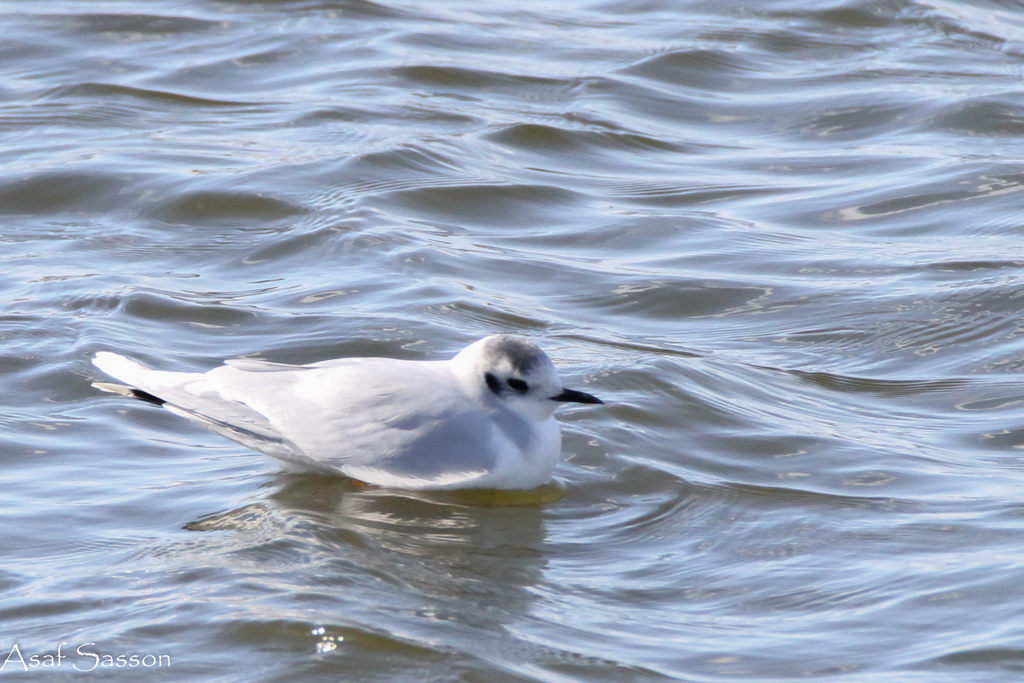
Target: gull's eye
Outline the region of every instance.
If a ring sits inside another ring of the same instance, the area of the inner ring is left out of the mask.
[[[516,378],[511,378],[507,380],[508,386],[514,390],[521,394],[528,392],[529,388],[528,384],[524,381]]]

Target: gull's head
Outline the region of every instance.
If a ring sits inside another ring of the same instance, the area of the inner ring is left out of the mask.
[[[506,335],[493,335],[480,340],[464,349],[452,360],[453,370],[482,395],[492,397],[522,416],[541,421],[549,419],[560,402],[570,402],[600,404],[601,400],[587,393],[564,388],[552,361],[546,353],[534,344],[519,338]]]

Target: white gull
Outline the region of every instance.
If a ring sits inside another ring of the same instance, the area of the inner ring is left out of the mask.
[[[339,474],[371,484],[414,489],[529,489],[547,483],[561,457],[561,432],[552,414],[560,402],[600,404],[601,400],[587,393],[564,388],[550,357],[533,343],[512,336],[492,335],[473,343],[448,361],[414,361],[383,358],[345,358],[298,366],[239,359],[204,373],[155,371],[115,353],[99,352],[92,362],[104,372],[129,386],[96,382],[97,388],[148,401],[199,423],[250,448],[307,470]]]

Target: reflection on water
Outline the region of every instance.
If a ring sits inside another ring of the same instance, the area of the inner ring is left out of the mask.
[[[284,615],[274,607],[266,614],[260,595],[303,587],[296,600],[310,604],[294,616],[311,625],[308,634],[297,628],[292,637],[316,643],[317,652],[346,656],[347,649],[373,642],[372,648],[393,656],[408,648],[439,647],[438,638],[450,637],[473,657],[486,657],[489,649],[510,650],[506,623],[529,614],[533,601],[532,589],[541,581],[545,567],[543,510],[538,506],[467,506],[442,499],[452,496],[362,487],[344,479],[307,475],[281,475],[271,485],[274,489],[266,499],[187,524],[187,530],[219,533],[219,562],[262,585],[251,587],[243,634],[272,642],[279,637],[275,623]],[[176,556],[174,563],[183,566],[205,561],[211,546],[190,540],[183,546],[158,552]],[[277,578],[264,583],[267,574]]]
[[[266,502],[249,504],[234,510],[205,517],[185,526],[189,531],[226,531],[255,541],[253,552],[260,546],[285,542],[311,546],[302,550],[300,555],[322,554],[330,559],[346,555],[365,563],[364,571],[379,570],[385,579],[412,586],[433,596],[466,597],[473,594],[477,607],[492,605],[522,613],[517,605],[528,599],[523,590],[538,581],[544,561],[540,546],[544,539],[542,510],[539,505],[492,507],[445,502],[456,494],[434,494],[367,487],[343,479],[313,475],[282,475]]]

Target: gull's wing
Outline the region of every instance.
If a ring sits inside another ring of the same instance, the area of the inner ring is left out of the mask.
[[[262,381],[276,372],[241,372],[237,364],[208,373],[228,395],[235,396],[266,417],[281,434],[313,460],[354,477],[380,481],[385,471],[395,485],[469,481],[494,468],[493,419],[478,405],[474,404],[461,392],[446,362],[405,361],[380,358],[338,359],[291,369],[291,381],[284,391],[268,392]]]
[[[203,424],[214,431],[254,449],[279,458],[290,459],[301,458],[301,454],[265,416],[244,403],[223,395],[216,386],[211,386],[205,374],[155,371],[120,355],[107,352],[99,352],[92,363],[107,374],[125,383],[128,387],[103,383],[94,383],[101,390],[136,397],[162,406],[175,413]]]
[[[494,467],[496,457],[492,421],[485,412],[467,401],[444,362],[414,362],[389,359],[342,359],[299,367],[248,360],[234,360],[206,373],[157,372],[116,354],[102,352],[93,361],[101,370],[135,388],[120,392],[106,384],[97,386],[154,402],[253,449],[287,461],[317,469],[339,471],[349,476],[398,485],[449,485],[478,479]]]

